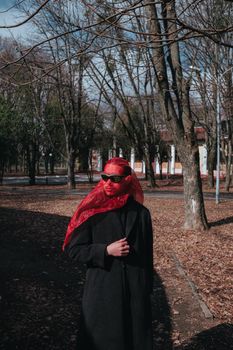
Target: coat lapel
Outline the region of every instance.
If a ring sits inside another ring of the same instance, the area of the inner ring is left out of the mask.
[[[128,238],[134,226],[136,219],[137,215],[137,211],[136,208],[131,205],[130,205],[127,213],[125,233]]]

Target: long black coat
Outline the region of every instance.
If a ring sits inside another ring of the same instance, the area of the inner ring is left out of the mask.
[[[152,291],[153,275],[153,244],[151,218],[147,208],[130,198],[126,205],[120,209],[94,215],[81,225],[73,232],[71,240],[66,249],[71,259],[87,264],[87,271],[82,304],[82,329],[78,345],[78,350],[152,350],[152,344],[150,295]],[[125,235],[131,248],[128,257],[114,257],[106,255],[106,247],[111,243],[124,237]]]

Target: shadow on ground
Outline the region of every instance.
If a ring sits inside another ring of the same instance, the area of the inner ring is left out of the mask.
[[[211,228],[212,227],[224,225],[233,223],[233,216],[232,216],[230,217],[229,217],[216,221],[210,223]]]
[[[175,350],[229,350],[233,349],[233,325],[228,323],[224,323],[204,331],[196,335],[190,340],[187,343],[175,348]]]
[[[154,283],[152,299],[152,318],[153,326],[154,348],[156,350],[171,350],[172,348],[171,334],[172,332],[171,313],[169,304],[164,286],[162,281],[158,273],[154,270]]]

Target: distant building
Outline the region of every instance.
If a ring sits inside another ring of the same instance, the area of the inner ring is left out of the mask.
[[[170,155],[168,160],[162,163],[162,174],[182,174],[182,166],[177,155],[176,149],[172,139],[171,133],[167,130],[161,130],[160,135],[161,139],[170,146]],[[203,128],[196,128],[196,133],[199,146],[200,160],[200,165],[201,175],[207,175],[207,152],[205,144],[205,132]],[[142,160],[137,160],[135,157],[135,152],[133,148],[131,148],[131,152],[129,161],[132,168],[138,173],[145,173],[145,162]],[[97,150],[93,155],[93,169],[99,171],[103,171],[103,164],[102,159],[100,154]],[[160,174],[160,167],[158,159],[155,157],[153,164],[155,174]],[[109,159],[112,155],[111,149],[109,152]]]

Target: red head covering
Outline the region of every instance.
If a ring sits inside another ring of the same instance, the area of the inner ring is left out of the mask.
[[[101,213],[115,209],[119,209],[125,205],[130,195],[137,201],[142,204],[143,202],[143,194],[141,186],[134,172],[130,167],[128,161],[122,158],[116,157],[111,159],[107,162],[105,166],[104,171],[111,170],[111,174],[120,175],[132,173],[129,176],[129,182],[127,188],[120,194],[116,196],[111,197],[107,196],[104,190],[104,185],[105,183],[102,179],[97,185],[83,200],[79,205],[70,222],[67,229],[65,240],[63,246],[63,250],[70,240],[73,231],[84,222],[97,213]]]

